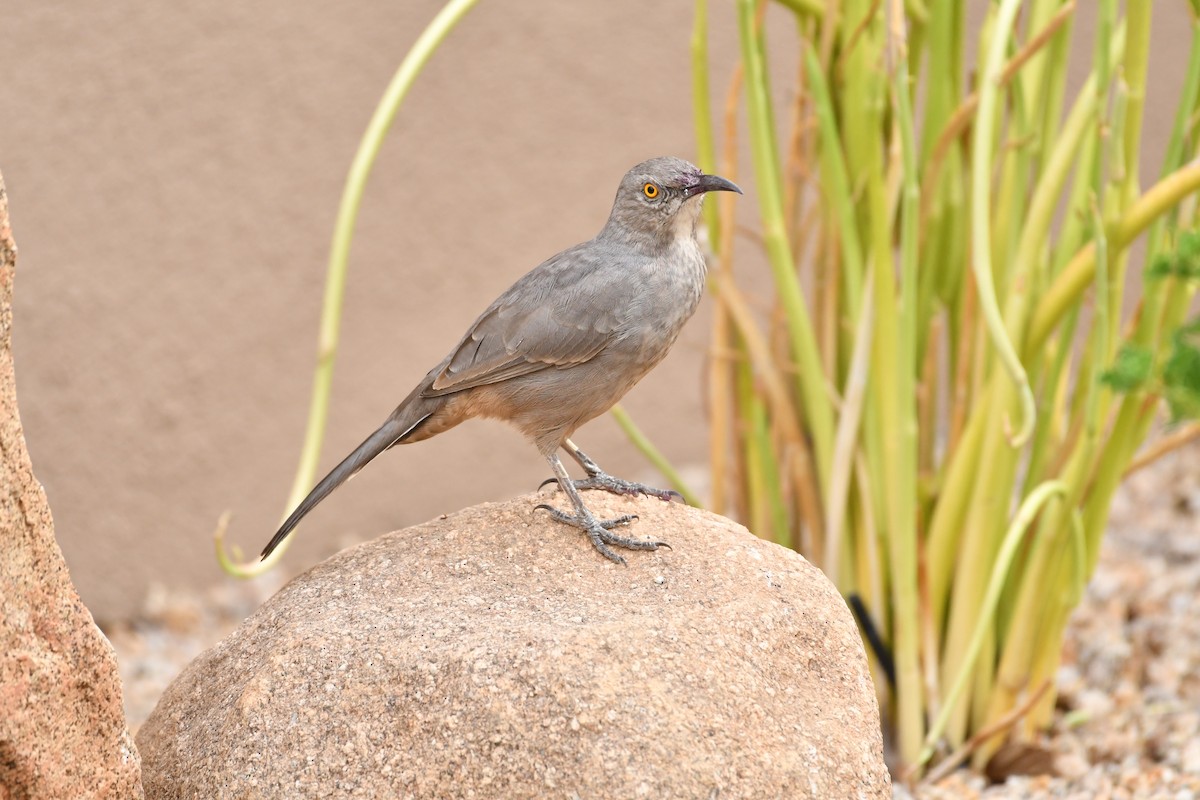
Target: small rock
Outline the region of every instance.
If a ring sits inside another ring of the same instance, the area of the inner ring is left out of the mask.
[[[1191,774],[1200,774],[1200,739],[1194,738],[1185,744],[1181,753],[1181,760],[1180,762],[1182,771]]]

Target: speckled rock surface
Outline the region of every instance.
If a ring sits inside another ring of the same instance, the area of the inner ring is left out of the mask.
[[[859,638],[847,609],[824,575],[795,553],[757,539],[729,520],[677,504],[588,493],[588,502],[598,514],[638,513],[633,535],[666,539],[676,549],[630,554],[628,568],[611,564],[595,554],[581,534],[534,513],[535,497],[475,507],[341,552],[288,584],[222,643],[197,658],[169,688],[138,734],[148,797],[242,797],[713,798],[886,798],[892,794],[883,760],[878,710]]]
[[[140,798],[139,758],[125,724],[120,681],[113,649],[94,623],[73,586],[55,536],[46,495],[33,474],[18,414],[11,349],[12,295],[16,253],[9,224],[4,183],[0,177],[0,798]]]

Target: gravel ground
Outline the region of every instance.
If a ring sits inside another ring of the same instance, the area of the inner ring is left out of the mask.
[[[1052,756],[1052,774],[1010,777],[1002,784],[988,785],[983,778],[960,770],[933,786],[897,787],[896,797],[920,800],[1071,798],[1075,800],[1200,800],[1200,529],[1200,447],[1192,446],[1132,476],[1115,499],[1111,528],[1104,542],[1099,566],[1068,628],[1063,665],[1058,676],[1059,701],[1055,724],[1041,743]],[[124,683],[127,717],[135,732],[151,711],[165,687],[191,659],[226,635],[283,581],[270,576],[253,583],[231,582],[200,595],[157,588],[149,593],[142,613],[135,619],[104,626],[116,649]]]

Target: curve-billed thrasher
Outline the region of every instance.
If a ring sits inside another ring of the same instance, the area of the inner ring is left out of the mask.
[[[442,363],[433,368],[378,429],[316,485],[283,524],[261,553],[265,559],[313,507],[380,453],[393,446],[427,439],[475,416],[509,420],[530,438],[552,467],[557,482],[575,507],[573,515],[542,504],[554,519],[583,530],[599,553],[620,564],[625,560],[608,546],[654,551],[665,542],[635,540],[615,535],[609,529],[633,522],[633,515],[600,521],[586,508],[577,489],[598,488],[621,494],[647,494],[670,500],[672,493],[611,477],[567,438],[580,426],[609,409],[665,355],[696,308],[704,288],[705,259],[694,234],[704,192],[716,190],[742,192],[736,185],[678,158],[660,157],[636,165],[622,179],[607,223],[595,238],[559,253],[529,272],[491,304]],[[556,453],[561,446],[587,471],[588,479],[573,482]]]

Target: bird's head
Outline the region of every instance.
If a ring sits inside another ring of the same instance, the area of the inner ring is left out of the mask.
[[[660,157],[645,161],[632,168],[621,181],[608,222],[600,235],[624,239],[636,245],[657,249],[668,247],[679,237],[693,236],[704,194],[710,191],[742,192],[734,183],[718,176],[704,174],[698,167],[680,158]]]

